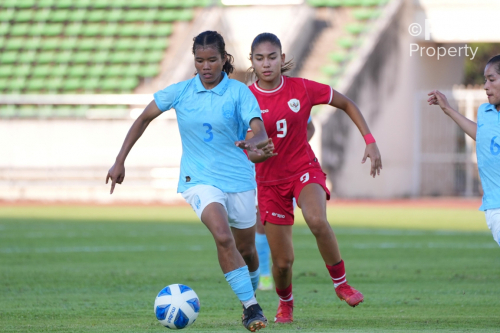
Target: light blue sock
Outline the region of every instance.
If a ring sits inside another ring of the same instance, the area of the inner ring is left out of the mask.
[[[253,272],[249,272],[249,274],[251,281],[254,292],[256,291],[258,286],[260,274],[260,268],[257,269],[257,270]]]
[[[260,265],[260,271],[261,275],[267,276],[271,276],[270,259],[270,250],[267,238],[265,234],[256,233],[256,247],[259,259]]]
[[[250,279],[248,268],[249,267],[245,266],[232,271],[225,274],[225,278],[240,301],[244,302],[249,300],[254,297],[254,291],[252,287],[252,283]]]

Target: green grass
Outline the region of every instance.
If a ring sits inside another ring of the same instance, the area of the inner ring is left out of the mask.
[[[189,207],[0,207],[0,332],[166,332],[153,315],[153,303],[156,295],[166,284],[183,283],[193,288],[200,298],[202,308],[198,321],[185,331],[198,332],[222,332],[245,331],[240,323],[241,307],[221,274],[211,236]],[[350,283],[365,294],[365,302],[354,310],[337,299],[311,234],[300,218],[294,228],[295,260],[294,269],[295,322],[290,325],[270,325],[267,331],[331,332],[336,331],[365,332],[400,332],[407,331],[448,332],[497,331],[500,326],[500,249],[494,242],[485,225],[483,214],[474,210],[456,209],[391,208],[371,206],[329,207],[329,217],[339,240]],[[272,292],[258,292],[258,299],[270,319],[275,315],[278,297]]]

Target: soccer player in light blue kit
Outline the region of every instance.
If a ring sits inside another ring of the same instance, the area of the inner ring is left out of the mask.
[[[439,105],[446,115],[447,115],[459,125],[466,134],[476,141],[476,149],[478,166],[483,192],[482,204],[480,210],[485,211],[487,225],[491,231],[495,242],[500,246],[500,54],[489,60],[484,71],[485,81],[484,88],[488,97],[489,103],[482,104],[479,108],[477,114],[477,124],[462,115],[451,107],[447,100],[446,96],[437,90],[430,92],[428,101],[430,105]]]
[[[227,77],[233,70],[231,55],[226,52],[223,37],[215,31],[206,31],[194,38],[193,51],[197,74],[194,78],[171,85],[154,94],[154,99],[132,125],[114,165],[109,171],[106,180],[112,179],[111,194],[116,183],[122,184],[125,173],[124,162],[132,147],[145,130],[149,123],[163,112],[172,109],[176,112],[183,150],[178,190],[212,234],[216,244],[219,262],[226,279],[244,307],[242,322],[245,327],[253,332],[267,326],[267,321],[255,297],[259,276],[259,262],[255,247],[255,192],[256,184],[251,164],[243,150],[247,149],[262,155],[272,154],[268,147],[269,142],[262,119],[258,102],[247,86]],[[245,142],[245,136],[249,127],[256,136]]]

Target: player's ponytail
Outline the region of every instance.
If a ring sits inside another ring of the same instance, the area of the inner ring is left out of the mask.
[[[267,42],[268,42],[278,47],[280,51],[281,54],[282,52],[282,46],[280,41],[278,37],[275,35],[271,33],[261,33],[255,37],[251,45],[250,61],[252,58],[253,54],[256,47],[262,43]],[[282,74],[289,71],[293,68],[295,64],[294,64],[293,60],[288,60],[290,61],[285,62],[281,68],[281,72]],[[248,70],[252,70],[251,68]]]
[[[201,33],[197,36],[193,38],[193,46],[192,51],[194,55],[196,47],[201,46],[201,47],[214,46],[220,53],[222,58],[226,57],[226,61],[223,66],[223,70],[228,76],[235,70],[233,65],[234,59],[232,55],[226,52],[225,47],[225,43],[223,37],[216,31],[206,31]]]
[[[485,67],[491,64],[491,65],[495,66],[495,72],[496,70],[497,74],[500,74],[500,55],[495,55],[497,56],[492,57],[487,63]]]

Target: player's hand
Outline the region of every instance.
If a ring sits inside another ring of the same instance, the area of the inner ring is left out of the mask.
[[[108,184],[108,180],[111,179],[112,183],[111,182],[111,187],[110,194],[112,194],[114,190],[115,186],[115,184],[120,184],[123,182],[125,175],[125,168],[123,164],[121,163],[115,163],[108,172],[106,179],[106,184]]]
[[[275,153],[274,152],[275,147],[274,145],[271,138],[268,138],[268,142],[266,146],[261,149],[262,153],[262,156],[266,158],[266,159],[275,156],[279,154]]]
[[[370,158],[371,162],[371,165],[370,176],[376,177],[376,175],[380,175],[380,171],[382,167],[381,155],[377,146],[376,143],[372,143],[368,145],[367,145],[365,149],[365,153],[361,163],[365,163],[367,158]]]
[[[427,101],[430,105],[438,105],[447,115],[451,109],[452,109],[448,101],[446,96],[438,90],[434,90],[427,94],[430,96]]]

